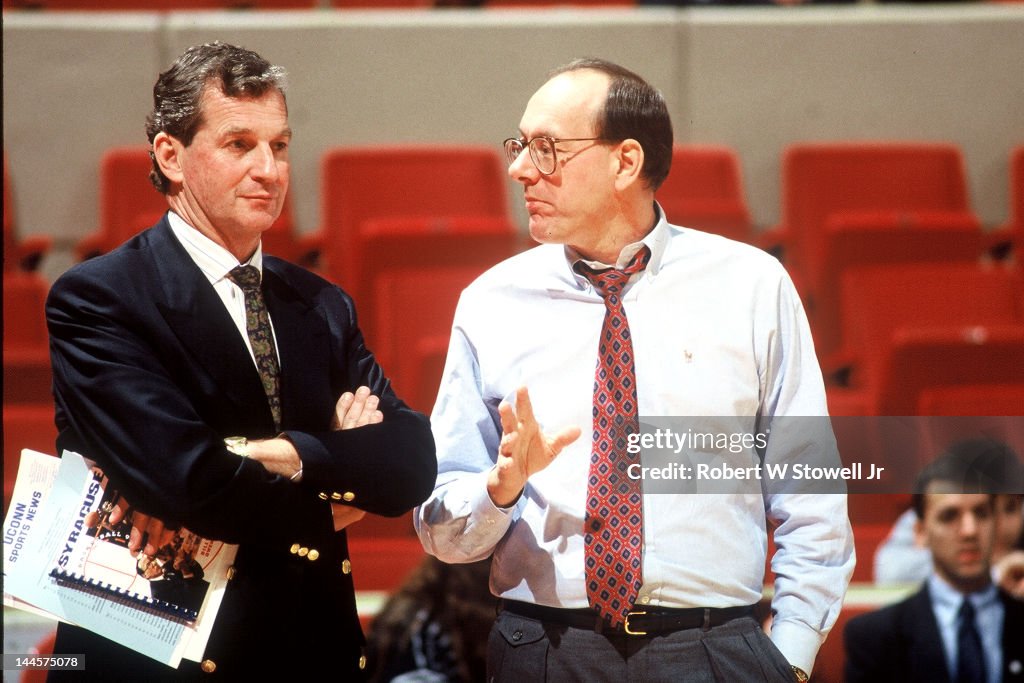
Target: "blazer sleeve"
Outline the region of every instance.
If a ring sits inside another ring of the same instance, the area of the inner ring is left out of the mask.
[[[843,633],[843,640],[845,652],[844,681],[848,683],[883,683],[894,679],[893,661],[889,649],[894,641],[891,610],[882,610],[855,617],[848,622]]]
[[[366,511],[387,516],[401,515],[425,500],[433,488],[437,472],[435,445],[427,417],[411,409],[397,397],[383,370],[367,347],[357,322],[354,306],[350,297],[337,287],[331,286],[317,302],[325,311],[333,346],[338,353],[340,383],[333,391],[332,402],[344,392],[367,386],[380,398],[379,408],[385,416],[381,423],[347,430],[307,432],[289,429],[286,434],[296,446],[303,463],[303,483],[321,499],[353,506]]]

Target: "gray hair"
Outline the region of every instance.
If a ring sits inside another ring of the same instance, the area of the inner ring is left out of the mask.
[[[277,90],[284,98],[286,73],[282,67],[273,65],[254,51],[216,41],[211,43],[191,47],[182,54],[169,69],[161,73],[153,89],[154,108],[146,119],[146,134],[151,145],[157,134],[163,132],[178,139],[186,146],[190,145],[203,120],[200,102],[207,87],[217,87],[225,96],[239,98],[258,98],[272,90]],[[153,165],[150,178],[156,188],[165,195],[169,190],[170,182],[160,169],[151,148],[150,153]]]

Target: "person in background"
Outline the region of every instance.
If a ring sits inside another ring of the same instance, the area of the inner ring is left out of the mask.
[[[489,562],[485,560],[466,564],[447,564],[427,555],[375,617],[367,637],[370,683],[472,683],[485,680],[487,633],[494,619],[496,603],[488,588]]]
[[[925,468],[919,477],[913,498],[917,520],[914,531],[918,543],[930,551],[932,570],[920,590],[899,603],[849,620],[843,635],[846,653],[845,680],[849,683],[946,683],[994,683],[1024,680],[1024,604],[999,590],[992,580],[991,561],[997,530],[994,489],[1018,490],[1024,482],[992,477],[992,463],[981,442],[967,442],[955,445]]]
[[[993,579],[998,586],[1011,595],[1024,600],[1024,493],[1013,491],[1012,487],[1000,489],[1008,492],[994,494],[995,538],[992,551]],[[874,558],[874,579],[877,584],[918,583],[926,579],[932,571],[931,549],[916,542],[920,539],[915,533],[916,515],[910,508],[899,517],[885,540],[879,547]],[[988,471],[987,477],[994,482],[1012,482],[1021,480],[1024,467],[1019,457],[1008,444],[986,437],[966,440],[956,445],[953,450]]]
[[[345,292],[314,274],[262,252],[261,236],[280,214],[289,186],[289,150],[292,137],[284,91],[284,71],[250,50],[218,42],[188,48],[157,80],[147,128],[153,162],[151,178],[171,208],[158,223],[108,254],[74,266],[54,283],[47,302],[59,451],[72,450],[94,459],[132,509],[132,550],[153,557],[181,525],[201,536],[239,545],[235,563],[202,662],[185,661],[175,670],[80,628],[60,624],[54,654],[85,654],[86,672],[50,672],[50,679],[160,681],[218,676],[227,680],[266,680],[329,671],[340,680],[361,680],[365,661],[344,529],[366,511],[398,516],[428,496],[437,469],[428,421],[399,400],[362,339],[352,300]]]

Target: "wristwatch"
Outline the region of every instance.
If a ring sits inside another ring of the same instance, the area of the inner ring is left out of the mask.
[[[243,436],[230,436],[223,439],[227,450],[244,458],[248,457],[250,453],[247,438]]]
[[[791,668],[795,676],[795,680],[799,683],[808,683],[809,679],[808,675],[801,669],[799,667],[791,665]]]

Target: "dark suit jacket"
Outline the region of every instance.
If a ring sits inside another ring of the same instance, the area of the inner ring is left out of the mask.
[[[921,590],[901,602],[870,613],[854,617],[848,622],[844,632],[844,643],[846,652],[845,683],[897,683],[949,683],[952,679],[947,667],[941,638],[931,605],[929,592],[926,584]],[[1002,637],[1004,683],[1024,682],[1024,604],[1004,594],[999,594],[1006,610]]]
[[[334,533],[329,502],[353,494],[350,504],[375,514],[399,515],[424,500],[433,488],[437,465],[428,420],[398,400],[358,330],[353,302],[342,290],[308,271],[270,256],[264,258],[263,292],[273,323],[281,361],[282,428],[296,445],[304,465],[303,481],[297,485],[225,450],[223,438],[237,434],[251,439],[275,436],[271,413],[252,358],[217,293],[171,232],[167,218],[108,254],[75,266],[54,283],[47,304],[60,450],[71,449],[96,460],[116,487],[140,510],[169,522],[177,522],[202,535],[240,545],[234,574],[206,654],[222,675],[233,678],[243,671],[350,671],[355,667],[363,640],[356,613],[352,577],[341,570],[347,553],[345,533]],[[329,430],[337,397],[366,384],[381,398],[384,423],[345,431]],[[115,657],[100,655],[88,660],[90,669],[126,655],[124,650]],[[315,561],[291,551],[293,547],[317,549]]]

